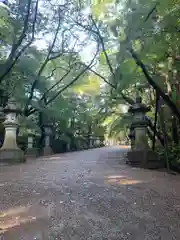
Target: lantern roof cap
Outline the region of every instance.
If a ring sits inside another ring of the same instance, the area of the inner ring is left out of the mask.
[[[8,103],[4,109],[4,112],[7,112],[12,113],[10,112],[20,113],[21,111],[21,109],[17,107],[16,101],[14,97],[13,97],[9,99]]]
[[[150,107],[145,105],[145,104],[142,103],[142,98],[139,96],[136,97],[136,102],[131,106],[130,107],[128,111],[128,112],[132,113],[139,112],[144,112],[142,113],[147,112],[150,110]]]

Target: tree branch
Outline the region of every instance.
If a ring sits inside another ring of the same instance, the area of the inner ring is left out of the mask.
[[[30,11],[31,0],[29,0],[28,3],[28,8],[26,16],[24,23],[24,27],[21,35],[17,43],[13,46],[10,54],[5,64],[4,65],[4,69],[5,69],[0,76],[0,84],[3,80],[12,69],[18,60],[19,58],[22,54],[32,43],[34,39],[35,31],[35,25],[37,17],[38,6],[39,0],[36,1],[35,12],[32,29],[32,36],[30,40],[26,45],[22,47],[20,51],[16,54],[17,49],[19,48],[22,42],[26,36],[25,35],[26,30],[27,32],[28,27],[28,23]]]
[[[108,56],[106,50],[103,38],[98,27],[95,22],[93,18],[91,16],[91,19],[97,31],[98,36],[102,46],[103,52],[105,56],[105,58],[111,73],[113,76],[114,78],[115,76],[115,74],[111,64]]]
[[[68,84],[63,88],[48,101],[47,104],[51,103],[53,101],[63,92],[69,87],[77,81],[89,68],[93,63],[97,55],[98,51],[98,49],[95,55],[91,61],[90,64],[87,65],[74,79]]]
[[[117,90],[117,87],[111,83],[107,80],[106,79],[106,78],[94,70],[93,70],[90,66],[88,70],[95,74],[95,75],[99,77],[106,83],[112,87],[112,88]],[[134,102],[134,100],[128,97],[121,91],[119,92],[118,92],[122,97],[124,100],[130,104],[133,104]],[[86,64],[80,63],[81,64],[85,66],[87,66]]]
[[[10,54],[10,59],[14,57],[13,56],[18,47],[19,47],[26,36],[26,32],[28,29],[28,25],[30,13],[30,8],[32,0],[28,0],[27,9],[27,11],[24,22],[23,30],[17,42],[18,43],[16,43],[12,46],[12,50]]]
[[[26,112],[28,112],[28,107],[33,97],[34,91],[38,83],[39,79],[39,78],[48,62],[48,61],[52,60],[50,58],[50,56],[54,47],[55,43],[57,39],[57,36],[59,32],[61,21],[60,8],[58,12],[59,16],[59,19],[57,28],[55,34],[53,41],[50,47],[47,55],[44,62],[41,66],[37,74],[36,78],[33,83],[31,87],[30,94],[25,107],[24,112],[26,116]]]
[[[65,86],[50,99],[46,102],[46,105],[50,104],[52,102],[63,92],[69,87],[75,83],[88,69],[89,69],[90,65],[91,67],[97,55],[99,50],[99,45],[96,52],[96,53],[90,63],[75,77],[70,83]],[[31,109],[33,108],[29,109],[31,111],[26,111],[25,114],[25,116],[29,116],[37,111],[37,109]],[[62,77],[63,78],[64,78],[66,74]],[[60,79],[58,83],[62,80]],[[43,99],[44,98],[40,99],[43,100]],[[50,91],[49,89],[48,91]]]
[[[159,2],[156,2],[154,6],[149,12],[146,17],[144,21],[145,22],[149,19],[151,15],[155,12],[157,7],[159,4]]]
[[[135,61],[138,66],[140,67],[146,78],[148,82],[157,92],[162,98],[165,102],[170,108],[178,118],[179,120],[180,118],[180,113],[177,107],[170,99],[153,80],[151,76],[149,74],[145,66],[136,53],[132,48],[129,48],[128,50],[131,55]]]
[[[51,90],[57,86],[58,86],[58,84],[62,82],[67,75],[71,72],[71,69],[68,70],[70,71],[68,71],[64,74],[60,80],[59,80],[54,84],[45,92],[40,100],[43,100]]]
[[[87,31],[90,32],[95,33],[93,34],[98,35],[98,32],[94,31],[91,27],[90,29],[89,26],[86,26],[75,20],[70,17],[71,20],[76,24]]]

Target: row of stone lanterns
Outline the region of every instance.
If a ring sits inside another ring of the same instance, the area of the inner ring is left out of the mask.
[[[153,151],[149,148],[148,142],[147,131],[148,123],[145,117],[146,113],[151,109],[144,104],[143,105],[141,97],[137,96],[136,99],[135,104],[132,105],[129,109],[129,113],[133,116],[133,120],[131,125],[130,128],[130,132],[129,137],[131,141],[131,151],[128,152],[127,157],[127,161],[126,163],[132,166],[137,167],[141,167],[145,168],[154,169],[162,167],[162,163],[158,158],[158,154]]]
[[[90,140],[89,145],[90,148],[94,148],[96,145],[97,147],[103,145],[104,143],[103,139],[100,137],[96,137],[90,136]]]
[[[26,156],[29,157],[34,157],[38,156],[38,149],[34,147],[34,140],[37,135],[30,129],[28,129],[28,143],[26,152]],[[44,125],[45,131],[45,137],[44,146],[42,150],[42,155],[45,156],[53,154],[53,151],[51,147],[50,146],[50,137],[52,133],[51,131],[51,127],[48,125]]]
[[[38,156],[38,149],[34,147],[34,140],[36,136],[36,134],[30,129],[28,129],[28,143],[27,147],[26,154],[28,157],[34,157]],[[51,127],[48,125],[44,125],[45,131],[45,139],[44,146],[42,150],[42,155],[45,156],[53,154],[53,151],[51,147],[50,146],[50,137],[52,133],[51,131]]]
[[[18,147],[17,142],[17,130],[19,126],[18,121],[18,116],[21,112],[21,110],[17,107],[16,102],[14,99],[10,99],[6,107],[4,109],[1,105],[0,108],[0,121],[4,126],[5,129],[4,140],[2,147],[0,149],[0,162],[11,163],[20,162],[24,162],[25,160],[25,153]],[[37,156],[38,151],[34,148],[33,144],[35,135],[31,130],[28,130],[28,144],[26,152],[26,155],[31,156]],[[43,155],[47,155],[52,154],[52,150],[50,146],[50,140],[51,130],[49,126],[45,126],[45,146],[43,149]]]
[[[128,154],[128,158],[127,163],[133,166],[137,166],[147,168],[156,168],[161,167],[161,163],[158,159],[157,154],[150,149],[148,145],[147,132],[147,122],[145,119],[145,114],[151,109],[143,104],[142,105],[142,100],[140,97],[136,97],[136,103],[129,108],[129,112],[133,115],[133,120],[129,137],[131,138],[131,150]],[[0,150],[0,161],[8,163],[13,162],[25,162],[25,157],[24,152],[18,147],[16,139],[17,132],[18,126],[17,116],[21,111],[17,108],[15,100],[11,99],[5,108],[0,107],[0,118],[1,122],[3,122],[5,130],[5,135],[3,144]],[[48,155],[53,153],[50,147],[50,141],[51,129],[46,123],[45,128],[45,146],[43,150],[43,155]],[[28,146],[27,153],[31,155],[35,154],[33,146],[33,134],[29,132],[28,141]],[[94,147],[94,145],[101,144],[101,138],[95,140],[91,135],[90,140],[90,147]]]
[[[21,112],[21,110],[17,107],[15,99],[11,98],[13,99],[10,99],[6,107],[4,109],[1,105],[0,108],[0,122],[3,123],[5,129],[4,140],[2,147],[0,149],[0,162],[12,163],[17,162],[24,162],[25,160],[25,153],[18,147],[17,142],[17,131],[19,126],[18,121],[18,116]],[[43,120],[45,132],[45,138],[44,147],[42,153],[42,155],[50,155],[53,153],[51,148],[50,145],[51,128],[47,123],[47,118]],[[26,152],[26,156],[37,156],[38,152],[36,148],[34,148],[34,142],[35,134],[31,129],[27,129],[28,135],[28,143]],[[95,137],[91,136],[90,137],[90,147],[92,148],[96,146],[100,146],[103,145],[103,139],[100,137],[93,138]]]

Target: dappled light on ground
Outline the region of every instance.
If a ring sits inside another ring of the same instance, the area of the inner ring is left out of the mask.
[[[132,179],[131,179],[125,176],[120,175],[118,176],[109,176],[105,178],[105,183],[115,184],[126,185],[137,184],[142,182],[143,181]]]
[[[129,149],[131,147],[128,145],[120,145],[120,148],[123,149]]]
[[[8,209],[8,210],[1,213],[0,214],[0,233],[3,233],[9,230],[22,224],[32,223],[33,222],[41,218],[48,217],[49,215],[50,210],[51,206],[48,206],[44,207],[38,204],[36,204],[32,205],[20,206]]]
[[[36,217],[34,216],[30,216],[28,213],[30,209],[30,206],[19,206],[21,207],[16,207],[3,212],[0,215],[0,233],[5,232],[9,229],[13,227],[17,226],[24,223],[31,222],[36,220]]]
[[[112,147],[66,154],[60,154],[59,159],[52,161],[50,156],[45,162],[37,160],[19,167],[15,166],[1,168],[5,174],[0,174],[1,203],[0,222],[0,239],[11,240],[22,240],[77,239],[90,239],[94,240],[101,239],[124,239],[128,240],[161,239],[165,240],[180,239],[179,222],[179,201],[180,197],[179,186],[180,176],[171,176],[158,171],[153,171],[136,168],[131,168],[125,165],[124,154],[125,151],[119,147]],[[113,160],[119,158],[118,162]]]

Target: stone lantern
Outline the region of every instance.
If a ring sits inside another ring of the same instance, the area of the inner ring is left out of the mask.
[[[94,149],[95,145],[95,137],[93,135],[92,140],[92,146]]]
[[[0,104],[0,148],[2,146],[4,135],[4,128],[3,123],[5,119],[4,110],[2,106]]]
[[[29,157],[34,157],[38,155],[38,152],[36,148],[34,148],[34,144],[35,132],[31,129],[29,129],[27,130],[28,134],[28,147],[27,145],[26,155]]]
[[[92,148],[93,148],[93,138],[94,137],[90,136],[90,140],[89,147]]]
[[[133,115],[133,122],[131,126],[134,128],[135,145],[134,144],[135,149],[141,149],[148,148],[147,130],[147,126],[148,124],[145,118],[146,113],[151,109],[144,104],[143,105],[141,97],[136,96],[136,103],[129,108],[129,112]]]
[[[98,137],[97,140],[97,147],[101,146],[100,145],[100,137]]]
[[[3,123],[5,129],[5,133],[4,140],[3,144],[0,150],[0,161],[3,162],[9,163],[20,162],[24,162],[25,160],[24,152],[18,147],[17,142],[17,130],[18,126],[17,115],[22,111],[16,107],[16,102],[13,98],[11,99],[10,99],[7,105],[4,109],[5,116],[6,114],[5,120]]]
[[[100,146],[103,147],[104,145],[104,137],[102,135],[100,138]]]
[[[67,151],[69,152],[71,149],[70,142],[68,142],[67,145]]]
[[[5,118],[4,111],[3,107],[0,105],[0,123],[4,122]]]
[[[134,149],[135,143],[135,135],[134,128],[133,124],[131,124],[129,134],[128,136],[130,140],[131,144],[131,150]]]
[[[154,168],[158,168],[162,166],[161,162],[158,159],[158,155],[154,152],[152,151],[148,145],[147,130],[148,123],[145,117],[145,114],[151,109],[141,102],[142,101],[141,97],[137,96],[135,104],[134,104],[129,108],[129,112],[133,115],[133,119],[132,126],[131,126],[134,130],[134,145],[128,153],[127,156],[128,157],[127,164],[138,167],[149,168],[153,169]]]
[[[4,93],[4,92],[0,87],[0,123],[4,122],[5,118],[4,110],[3,106],[4,108],[4,103],[7,97]]]
[[[53,154],[53,151],[50,145],[50,138],[52,134],[51,126],[49,124],[45,124],[47,125],[44,125],[45,133],[45,140],[44,144],[43,153],[44,156]]]

